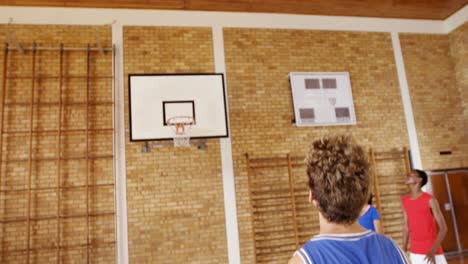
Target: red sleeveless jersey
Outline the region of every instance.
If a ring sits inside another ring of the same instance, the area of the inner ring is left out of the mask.
[[[409,194],[404,196],[402,199],[402,204],[407,216],[409,233],[410,243],[410,252],[416,254],[427,254],[433,246],[437,236],[437,226],[434,217],[430,208],[430,200],[432,197],[430,194],[423,192],[419,197],[413,200]],[[444,253],[440,246],[435,253],[438,255]]]

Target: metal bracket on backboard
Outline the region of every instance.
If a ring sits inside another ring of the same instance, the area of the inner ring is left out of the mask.
[[[158,148],[166,146],[172,146],[174,145],[173,141],[167,140],[163,141],[145,141],[141,149],[141,153],[150,153],[152,148]],[[206,139],[201,138],[203,139],[192,139],[190,140],[190,144],[191,146],[195,146],[200,150],[206,150],[207,148]]]

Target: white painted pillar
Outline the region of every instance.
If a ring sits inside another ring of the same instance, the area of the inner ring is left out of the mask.
[[[416,128],[412,107],[407,78],[405,68],[404,61],[399,38],[398,32],[392,32],[391,35],[393,48],[398,76],[404,111],[406,123],[410,143],[411,155],[414,169],[422,169],[422,162],[419,145]],[[423,190],[432,193],[432,186],[430,181],[423,188]]]
[[[128,264],[129,260],[128,255],[127,205],[126,194],[126,178],[125,145],[124,105],[124,71],[123,48],[123,27],[118,21],[112,25],[112,42],[115,49],[114,62],[115,67],[114,86],[114,91],[115,105],[114,109],[115,113],[114,127],[115,139],[114,149],[115,161],[115,188],[116,227],[116,237],[117,241],[116,246],[116,256],[118,264]]]
[[[231,138],[220,138],[220,147],[222,167],[225,216],[226,232],[229,264],[240,264],[240,251],[238,230],[237,213],[235,186],[233,164]],[[223,28],[219,26],[213,26],[212,30],[215,68],[216,73],[222,73],[226,74],[224,51]],[[229,110],[227,96],[226,78],[225,80],[226,96],[227,119],[229,125]]]

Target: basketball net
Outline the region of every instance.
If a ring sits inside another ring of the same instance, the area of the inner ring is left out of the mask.
[[[172,117],[166,120],[167,125],[170,126],[173,131],[173,137],[174,147],[190,147],[190,136],[189,132],[191,128],[195,123],[195,121],[193,117],[187,116],[175,116],[177,117]]]

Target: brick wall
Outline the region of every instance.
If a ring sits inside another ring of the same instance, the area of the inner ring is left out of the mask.
[[[462,167],[468,165],[468,151],[466,139],[463,138],[464,131],[462,98],[456,80],[455,63],[451,54],[451,43],[448,35],[415,34],[401,34],[400,38],[410,93],[423,166],[424,170]],[[452,155],[440,155],[439,151],[452,151]]]
[[[452,57],[454,61],[455,67],[455,74],[457,86],[460,96],[462,104],[463,114],[463,123],[464,139],[463,146],[464,144],[465,154],[468,150],[468,76],[467,72],[468,66],[468,22],[467,22],[449,34],[450,44],[450,49]],[[465,162],[465,167],[467,163],[468,165],[468,162]]]
[[[230,28],[224,30],[225,51],[234,165],[242,263],[253,263],[253,243],[251,237],[251,216],[249,210],[247,175],[244,153],[248,152],[250,157],[281,156],[287,153],[303,157],[310,142],[322,135],[329,134],[347,133],[351,134],[366,147],[372,147],[378,151],[386,151],[408,145],[408,140],[390,34],[386,33],[364,33],[290,30],[244,29]],[[344,71],[350,73],[357,122],[356,126],[302,127],[293,127],[291,121],[294,117],[291,90],[287,74],[294,71],[313,72]]]
[[[33,115],[31,119],[32,51],[26,51],[24,55],[16,51],[9,51],[7,67],[5,102],[2,106],[4,114],[0,180],[0,263],[26,263],[27,255],[27,241],[28,225],[30,229],[29,259],[30,263],[55,263],[57,256],[57,243],[61,246],[59,254],[62,262],[75,262],[79,259],[87,259],[89,254],[89,261],[99,263],[111,263],[115,262],[114,197],[112,147],[113,141],[112,118],[112,53],[101,55],[96,52],[90,54],[90,76],[108,76],[104,78],[92,78],[89,82],[89,96],[87,100],[86,79],[87,56],[85,51],[65,51],[63,59],[63,80],[61,118],[59,118],[59,90],[60,58],[59,51],[36,51],[36,76],[43,76],[35,80]],[[10,25],[9,29],[21,45],[31,47],[34,40],[38,47],[58,47],[62,42],[65,48],[86,48],[88,44],[95,48],[96,27],[85,26],[56,26]],[[111,28],[107,26],[97,27],[100,31],[102,44],[111,47]],[[3,30],[0,34],[0,43],[8,42],[13,46]],[[3,79],[3,63],[0,64],[0,71]],[[29,134],[31,120],[34,133]],[[103,103],[86,105],[87,101]],[[28,224],[28,203],[31,217]],[[0,62],[5,58],[2,48]],[[32,190],[30,200],[28,193],[29,186]],[[97,215],[86,218],[87,213]],[[57,191],[58,182],[62,188]],[[86,181],[91,187],[86,187]]]
[[[131,263],[227,263],[227,245],[226,238],[219,139],[207,140],[207,150],[199,150],[195,147],[185,148],[177,148],[166,146],[152,148],[151,153],[141,153],[142,143],[129,142],[128,113],[128,98],[125,99],[127,188],[129,254]],[[124,27],[124,48],[125,74],[134,73],[209,73],[214,71],[212,37],[211,28],[142,27]],[[128,93],[128,84],[126,84],[126,97]]]
[[[381,152],[394,150],[408,144],[408,140],[390,34],[386,33],[344,32],[224,28],[226,65],[238,218],[242,263],[253,263],[253,248],[251,218],[249,208],[247,175],[244,153],[249,153],[252,158],[269,156],[304,155],[310,142],[322,135],[344,133],[351,134],[365,146]],[[227,252],[219,140],[207,140],[208,149],[203,151],[194,147],[176,149],[171,146],[153,147],[150,153],[141,153],[142,143],[129,142],[128,119],[128,100],[126,96],[125,107],[128,226],[129,255],[131,263],[227,263]],[[401,40],[424,167],[429,169],[466,166],[466,132],[467,106],[465,67],[467,23],[447,36],[402,34]],[[146,27],[124,27],[124,73],[205,73],[214,71],[212,33],[210,28]],[[295,71],[316,72],[345,71],[350,73],[357,121],[356,126],[312,127],[293,127],[291,121],[294,117],[288,73]],[[95,42],[95,27],[73,26],[10,26],[19,42],[31,44],[34,39],[41,45],[83,46]],[[95,107],[88,117],[78,107],[64,107],[63,127],[90,125],[102,129],[110,120],[111,112],[107,106]],[[11,250],[25,248],[26,230],[24,224],[1,222],[0,226],[1,248]],[[1,193],[0,198],[0,218],[23,217],[27,203],[27,196],[16,193]],[[53,160],[43,160],[32,169],[33,187],[55,187],[58,164]],[[56,235],[56,219],[48,219],[32,225],[32,245],[53,246]],[[91,221],[92,239],[96,243],[114,241],[114,215],[109,215]],[[2,165],[1,187],[25,187],[28,167],[10,164]],[[79,160],[62,161],[62,185],[83,185],[86,165]],[[32,216],[40,217],[56,211],[56,194],[51,191],[33,193]],[[68,245],[84,238],[85,222],[74,218],[62,220],[62,244]],[[3,144],[3,159],[28,157],[27,137],[8,137]],[[113,188],[103,187],[90,194],[90,210],[113,211]],[[90,175],[100,175],[89,179],[95,184],[112,182],[112,160],[91,160],[89,164]],[[38,114],[33,123],[37,129],[56,129],[57,113],[50,104],[36,108]],[[29,112],[26,105],[6,109],[5,124],[12,129],[25,129],[30,124],[24,121]],[[83,212],[84,192],[79,189],[63,193],[62,212]],[[57,139],[50,135],[34,138],[35,154],[39,157],[54,158]],[[63,142],[62,155],[73,156],[83,154],[83,134],[71,133]],[[38,99],[42,102],[51,102],[57,97],[56,80],[45,79],[37,83]],[[106,155],[112,144],[108,133],[96,133],[91,139],[90,154]],[[43,51],[38,58],[38,73],[55,74],[59,66],[54,53]],[[7,98],[13,102],[27,98],[30,84],[26,78],[8,81],[8,87],[15,87]],[[71,79],[64,84],[63,99],[84,99],[83,80]],[[67,57],[66,70],[68,74],[84,75],[85,56],[72,52]],[[91,249],[92,262],[113,263],[116,249],[112,245]],[[10,70],[21,74],[30,72],[30,56],[14,54],[8,66]],[[110,100],[109,80],[93,80],[92,98],[103,101]],[[63,261],[71,261],[86,258],[86,250],[73,248],[61,250]],[[55,262],[56,251],[32,252],[31,260],[42,263]],[[110,58],[101,60],[95,57],[91,71],[97,74],[109,74]],[[24,262],[24,253],[2,253],[1,263]],[[399,177],[401,167],[394,164],[380,164],[381,170],[389,172],[390,177]],[[109,46],[111,37],[110,27],[100,27],[102,40]],[[452,156],[439,156],[438,150],[453,150]],[[0,40],[5,43],[5,34],[0,32]],[[394,205],[399,201],[391,200],[384,203]],[[392,232],[401,232],[393,227]]]

